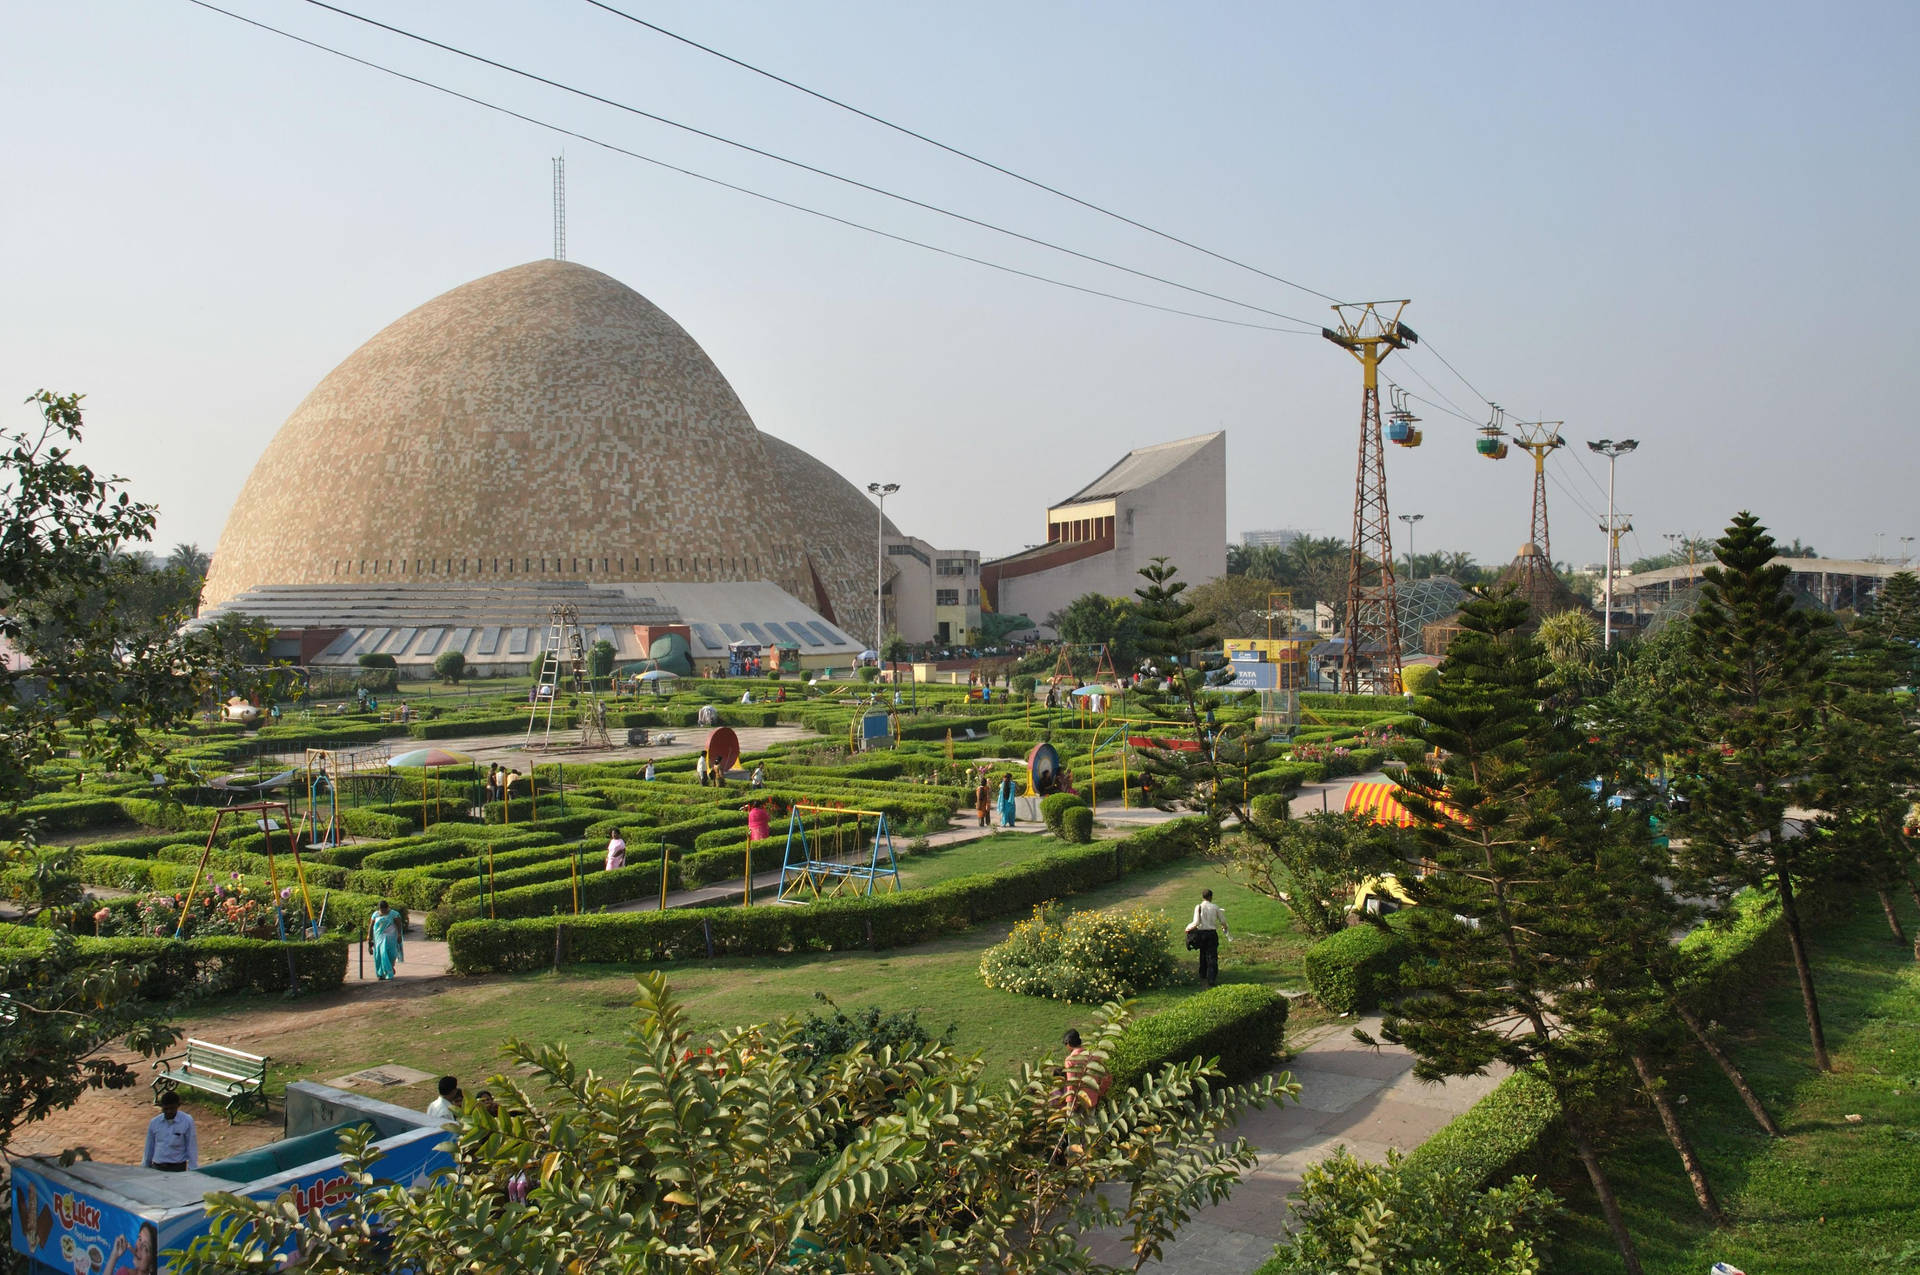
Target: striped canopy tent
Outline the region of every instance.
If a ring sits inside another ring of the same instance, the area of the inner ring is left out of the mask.
[[[1398,785],[1390,782],[1365,782],[1354,784],[1348,791],[1344,808],[1346,813],[1366,816],[1379,823],[1402,827],[1414,827],[1417,821],[1398,799]]]

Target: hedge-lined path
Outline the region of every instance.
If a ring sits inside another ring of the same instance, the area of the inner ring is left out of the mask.
[[[1225,1203],[1200,1209],[1166,1249],[1162,1259],[1142,1269],[1193,1275],[1247,1275],[1266,1260],[1284,1233],[1288,1195],[1297,1189],[1306,1168],[1343,1144],[1364,1161],[1383,1161],[1389,1148],[1410,1151],[1486,1095],[1505,1073],[1428,1084],[1412,1077],[1413,1056],[1402,1048],[1384,1044],[1376,1051],[1361,1045],[1350,1036],[1354,1025],[1377,1037],[1381,1019],[1371,1016],[1324,1025],[1274,1073],[1289,1072],[1301,1088],[1301,1099],[1247,1114],[1235,1130],[1255,1146],[1259,1159]],[[1132,1264],[1123,1240],[1110,1232],[1089,1239],[1098,1260],[1125,1267]]]
[[[627,746],[624,729],[609,727],[609,735],[617,741],[612,748],[573,751],[560,749],[558,741],[578,742],[578,728],[563,731],[556,725],[553,733],[557,746],[551,753],[522,748],[524,732],[510,735],[492,734],[430,739],[425,741],[388,740],[395,753],[420,742],[472,757],[482,767],[496,762],[525,771],[533,764],[599,764],[644,761],[699,753],[703,748],[712,727],[659,728],[676,736],[673,743],[643,746]],[[825,745],[835,742],[800,725],[735,726],[744,754],[750,754],[778,744],[811,739]],[[302,760],[304,754],[290,752],[278,755],[283,759]],[[465,769],[453,768],[446,778],[451,783],[455,773],[465,775]],[[536,725],[535,740],[544,736]]]

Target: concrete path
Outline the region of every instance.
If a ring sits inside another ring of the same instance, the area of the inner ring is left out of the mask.
[[[1343,1144],[1362,1160],[1383,1161],[1389,1148],[1409,1151],[1480,1099],[1503,1078],[1498,1075],[1453,1080],[1434,1086],[1412,1078],[1412,1055],[1395,1045],[1369,1050],[1350,1037],[1354,1025],[1377,1037],[1379,1017],[1343,1020],[1323,1030],[1277,1072],[1289,1072],[1301,1088],[1301,1099],[1247,1114],[1234,1131],[1254,1145],[1259,1159],[1225,1203],[1200,1210],[1166,1249],[1162,1259],[1141,1269],[1183,1275],[1247,1275],[1266,1260],[1285,1231],[1288,1195],[1297,1188],[1306,1168]],[[1097,1260],[1129,1268],[1132,1259],[1119,1235],[1104,1231],[1089,1240]]]

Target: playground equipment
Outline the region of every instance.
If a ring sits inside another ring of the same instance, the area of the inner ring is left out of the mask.
[[[1053,675],[1055,679],[1077,679],[1082,656],[1086,656],[1091,665],[1087,681],[1098,681],[1104,678],[1109,681],[1117,681],[1118,676],[1106,643],[1074,644],[1062,642],[1058,648],[1058,655]]]
[[[578,610],[572,603],[551,606],[540,671],[532,696],[529,720],[523,746],[528,749],[551,750],[554,709],[564,682],[574,695],[586,697],[580,709],[581,736],[578,748],[608,748],[612,746],[606,726],[606,711],[588,676],[586,635],[579,621]],[[541,740],[537,744],[533,738],[544,704],[545,722]]]
[[[290,803],[283,801],[261,801],[219,808],[180,910],[174,938],[180,939],[222,824],[228,815],[253,815],[256,825],[264,835],[269,881],[279,938],[284,941],[288,938],[285,911],[279,884],[273,833],[284,832],[288,853],[292,855],[305,921],[299,932],[301,938],[318,937],[321,918],[315,915],[297,842],[292,830],[293,817]],[[289,951],[288,960],[290,987],[297,989],[299,983],[296,963]],[[278,821],[270,817],[275,811],[282,815]]]
[[[304,826],[304,837],[309,848],[329,848],[347,843],[347,835],[340,819],[338,788],[332,772],[337,760],[334,750],[309,748],[305,752],[306,789],[307,797]]]
[[[721,726],[710,733],[703,750],[707,758],[709,769],[723,776],[737,765],[741,756],[741,744],[735,731],[729,727]]]
[[[849,727],[849,746],[852,751],[866,751],[878,748],[892,748],[897,740],[893,716],[884,710],[875,710],[853,720]]]
[[[778,901],[797,903],[805,893],[815,900],[845,892],[872,895],[877,881],[890,891],[899,890],[898,865],[886,814],[880,812],[801,803],[791,807]],[[872,838],[865,839],[865,819],[874,819]],[[834,820],[825,830],[821,827],[822,815]],[[850,816],[854,822],[850,831],[844,820]],[[812,821],[812,837],[808,832],[808,816]]]
[[[1051,744],[1044,742],[1035,746],[1027,756],[1026,763],[1028,778],[1028,795],[1043,797],[1062,790],[1064,771],[1058,753]]]

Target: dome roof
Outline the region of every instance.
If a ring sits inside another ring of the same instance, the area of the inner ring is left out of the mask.
[[[809,557],[834,608],[830,616],[850,632],[862,635],[873,634],[873,587],[879,523],[874,502],[861,489],[810,454],[764,432],[759,437],[768,458],[773,485],[788,496],[795,523],[809,550]],[[891,519],[883,519],[887,536],[900,535]],[[885,573],[890,578],[897,572],[889,562]]]
[[[431,300],[377,333],[322,380],[285,422],[256,464],[232,509],[213,559],[203,602],[210,607],[254,585],[483,581],[489,577],[607,582],[768,580],[822,610],[861,595],[823,594],[816,582],[841,575],[831,559],[871,551],[872,529],[845,545],[831,513],[860,495],[828,468],[783,444],[775,465],[741,402],[712,361],[680,326],[641,295],[605,274],[570,262],[538,261],[481,278]]]

